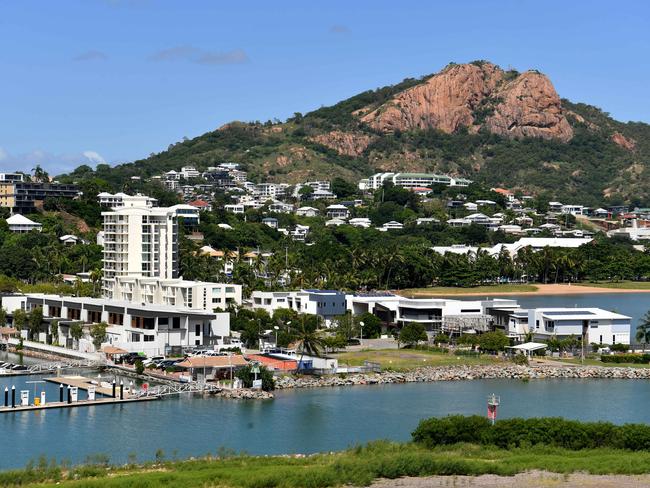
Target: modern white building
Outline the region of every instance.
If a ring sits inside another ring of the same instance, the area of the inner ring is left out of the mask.
[[[24,309],[28,311],[36,307],[43,307],[44,325],[38,339],[45,342],[49,331],[49,324],[56,319],[58,323],[58,343],[70,348],[77,348],[85,352],[91,352],[95,350],[89,333],[91,325],[102,322],[108,324],[106,345],[111,345],[130,352],[142,352],[149,356],[157,356],[174,352],[180,354],[183,348],[213,345],[230,334],[229,321],[229,314],[211,312],[159,305],[144,305],[121,301],[80,297],[63,297],[56,295],[30,294],[24,297],[25,303]],[[84,335],[77,345],[70,334],[71,326],[76,323],[83,326]]]
[[[136,303],[177,307],[194,310],[212,311],[213,312],[226,310],[230,305],[242,305],[242,286],[237,284],[215,283],[176,279],[138,278],[126,277],[116,278],[116,284],[113,299]]]
[[[626,227],[613,230],[607,232],[608,237],[617,237],[615,236],[625,237],[635,241],[642,240],[646,240],[650,239],[650,227],[638,227],[638,222],[635,218],[632,222],[631,227]]]
[[[100,192],[97,196],[100,206],[108,208],[137,207],[152,207],[156,205],[157,199],[143,195],[142,194],[130,195],[120,192],[113,194],[106,192]]]
[[[103,294],[108,298],[113,298],[116,277],[129,277],[134,278],[145,277],[165,279],[173,279],[178,277],[178,226],[176,214],[172,208],[152,207],[125,207],[102,213],[104,224]]]
[[[42,224],[34,221],[20,214],[15,214],[6,219],[10,231],[14,233],[27,233],[35,230],[40,232],[42,229]]]
[[[344,293],[336,290],[320,290],[308,289],[306,290],[283,292],[273,292],[253,291],[251,297],[253,309],[262,309],[267,311],[271,316],[277,309],[290,309],[300,313],[317,315],[324,319],[325,325],[329,326],[333,317],[344,315],[346,311],[346,297]]]
[[[329,205],[326,209],[326,214],[331,220],[336,218],[341,219],[346,219],[349,217],[350,213],[349,209],[345,205],[339,204]]]
[[[304,206],[299,208],[295,211],[296,215],[306,217],[314,217],[318,215],[320,211],[316,208],[308,206]]]
[[[380,318],[384,324],[385,329],[402,327],[408,323],[414,322],[422,324],[429,333],[434,334],[438,332],[483,332],[491,329],[493,320],[491,315],[493,309],[512,311],[520,308],[515,300],[505,299],[477,300],[460,300],[441,298],[421,299],[407,298],[386,292],[352,294],[346,296],[347,308],[353,315],[360,315],[366,313],[370,313]]]
[[[390,182],[397,186],[409,189],[420,188],[424,187],[429,188],[434,185],[441,184],[441,185],[465,187],[471,184],[471,180],[463,178],[455,178],[445,175],[418,173],[396,173],[386,172],[375,174],[369,178],[361,180],[358,186],[362,190],[376,190],[382,187],[385,182]]]
[[[185,179],[199,178],[202,174],[193,166],[184,166],[179,173],[180,176]]]
[[[597,308],[538,308],[514,310],[508,317],[508,321],[505,330],[508,335],[521,340],[526,333],[532,333],[535,340],[546,340],[552,337],[563,339],[573,337],[580,339],[584,332],[587,343],[604,344],[630,344],[631,317]]]

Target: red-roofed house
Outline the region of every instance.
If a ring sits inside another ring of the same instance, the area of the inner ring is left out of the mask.
[[[188,204],[194,207],[199,208],[199,210],[211,211],[212,209],[211,205],[207,202],[203,200],[195,200],[188,203]]]
[[[293,371],[297,370],[297,361],[288,359],[275,358],[262,355],[247,355],[246,358],[250,361],[257,361],[264,366],[273,371]]]

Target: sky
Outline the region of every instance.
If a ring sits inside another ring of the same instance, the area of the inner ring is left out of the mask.
[[[296,112],[305,112],[334,103],[362,91],[437,72],[449,63],[484,59],[516,70],[537,69],[549,76],[561,97],[596,105],[622,121],[650,121],[650,98],[646,89],[650,71],[650,1],[465,0],[444,1],[371,0],[312,2],[308,1],[98,0],[0,0],[0,170],[29,170],[39,163],[53,175],[84,164],[129,162],[162,150],[185,137],[194,137],[234,120],[284,119]]]

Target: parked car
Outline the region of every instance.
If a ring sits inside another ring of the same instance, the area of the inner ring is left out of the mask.
[[[148,358],[143,361],[143,365],[146,367],[152,365],[154,365],[159,362],[165,359],[164,358],[163,356],[156,356],[154,357]]]
[[[179,359],[166,359],[157,363],[157,368],[161,370],[164,370],[170,367],[172,367],[177,363],[183,361]]]
[[[121,357],[122,358],[124,363],[131,365],[134,365],[137,360],[139,360],[143,361],[147,359],[147,357],[136,352],[131,352]]]

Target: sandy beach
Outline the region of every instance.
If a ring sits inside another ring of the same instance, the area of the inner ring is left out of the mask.
[[[636,293],[650,293],[650,289],[638,289],[612,288],[564,284],[536,284],[537,290],[531,291],[527,291],[523,290],[519,291],[487,291],[473,292],[469,287],[466,292],[462,291],[451,293],[437,293],[433,290],[429,293],[424,291],[416,292],[408,291],[408,296],[419,297],[454,296],[496,296],[519,295],[567,295],[590,294]],[[400,290],[395,292],[400,295]]]

